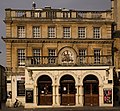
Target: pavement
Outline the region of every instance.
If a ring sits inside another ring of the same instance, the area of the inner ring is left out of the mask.
[[[55,108],[42,108],[30,109],[26,109],[22,107],[16,108],[9,108],[3,107],[5,108],[1,108],[3,109],[1,110],[0,111],[120,111],[120,107],[61,107],[57,108],[59,107]]]

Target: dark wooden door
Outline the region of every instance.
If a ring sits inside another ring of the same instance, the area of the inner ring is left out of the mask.
[[[75,105],[75,87],[74,83],[69,83],[65,82],[67,83],[62,83],[61,86],[61,105]]]
[[[38,88],[38,97],[39,95],[38,100],[38,105],[52,105],[52,88],[51,83],[41,83]]]
[[[99,104],[99,90],[98,83],[96,82],[94,83],[84,83],[84,105],[87,106],[98,106]]]

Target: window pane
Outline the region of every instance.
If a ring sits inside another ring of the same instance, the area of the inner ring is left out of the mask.
[[[33,49],[33,55],[36,56],[40,56],[41,51],[39,50],[41,49]]]
[[[86,50],[84,49],[80,49],[79,52],[80,60],[80,64],[86,63]]]
[[[51,38],[55,38],[55,27],[48,27],[48,37]]]
[[[71,37],[70,32],[70,27],[63,27],[63,37],[66,38],[70,38]]]
[[[52,88],[51,84],[45,83],[47,84],[43,83],[45,84],[40,83],[42,84],[39,86],[41,92],[39,93],[44,94],[52,94]]]
[[[40,36],[40,27],[38,26],[34,26],[33,29],[33,37],[35,38],[39,38]]]
[[[93,37],[97,39],[98,38],[100,38],[100,27],[94,27],[93,30]]]
[[[85,27],[79,27],[78,30],[78,37],[81,38],[85,38],[86,36],[86,31]]]
[[[21,66],[25,66],[25,50],[23,49],[18,49],[18,65]]]
[[[41,50],[39,49],[33,49],[33,55],[32,64],[40,64],[40,60]]]
[[[18,26],[17,29],[18,34],[18,38],[25,38],[25,27],[23,26]]]
[[[48,62],[48,63],[53,64],[55,63],[55,57],[53,56],[57,55],[55,53],[55,49],[49,49],[48,52],[48,57],[49,55]]]
[[[96,64],[100,64],[100,50],[99,49],[97,50],[98,49],[94,50],[94,63]]]
[[[67,94],[68,92],[68,84],[62,84],[61,86],[61,90],[63,94]]]

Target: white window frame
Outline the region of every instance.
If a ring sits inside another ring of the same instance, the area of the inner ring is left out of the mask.
[[[54,56],[56,56],[56,50],[54,49],[48,49],[48,57],[49,55],[48,62],[50,64],[55,64],[55,60],[56,60]]]
[[[40,61],[41,57],[40,59],[41,54],[41,50],[39,49],[33,49],[33,59],[32,64],[40,64]]]
[[[94,49],[94,63],[96,64],[100,64],[101,59],[100,58],[101,54],[101,50],[99,49]]]
[[[56,38],[56,28],[53,26],[49,27],[48,28],[48,38]]]
[[[41,49],[33,49],[33,56],[40,56],[41,54]]]
[[[17,54],[18,58],[18,66],[25,66],[25,49],[18,49],[17,52],[18,56]]]
[[[86,49],[79,49],[79,55],[80,59],[78,60],[80,60],[80,64],[82,64],[86,63]]]
[[[101,28],[99,27],[93,27],[93,35],[94,39],[100,39],[101,37]]]
[[[17,26],[17,32],[18,38],[25,38],[26,34],[25,33],[25,26]]]
[[[78,38],[86,38],[86,28],[84,27],[78,27]]]
[[[33,26],[33,38],[40,38],[40,26]]]
[[[71,28],[69,27],[63,27],[63,38],[71,38]]]

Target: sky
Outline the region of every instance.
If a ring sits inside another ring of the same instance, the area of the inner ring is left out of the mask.
[[[0,56],[0,65],[5,66],[6,66],[6,49],[4,41],[1,39],[2,35],[4,37],[6,37],[5,30],[5,23],[3,21],[5,17],[5,11],[3,11],[7,8],[20,9],[32,9],[32,2],[34,1],[36,4],[38,9],[39,8],[44,8],[46,6],[51,6],[53,8],[65,8],[69,9],[86,10],[93,10],[97,11],[106,10],[110,10],[111,8],[111,0],[4,0],[0,0],[0,53],[1,51]]]

